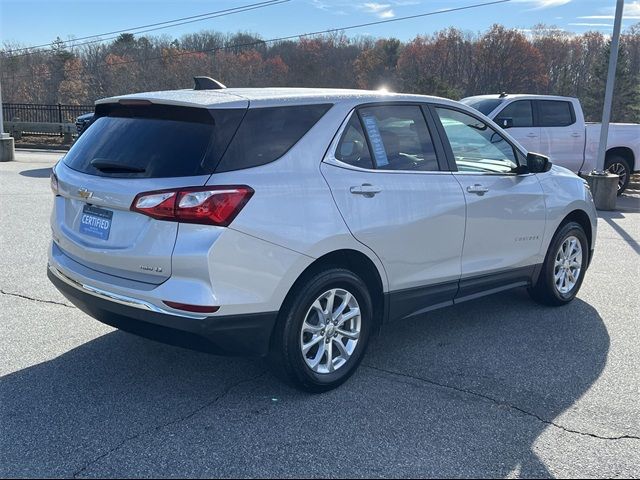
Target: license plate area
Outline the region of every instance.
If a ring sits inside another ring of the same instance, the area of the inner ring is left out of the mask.
[[[79,232],[83,234],[104,240],[108,240],[112,223],[113,211],[104,209],[90,205],[85,205],[83,208],[80,220]]]

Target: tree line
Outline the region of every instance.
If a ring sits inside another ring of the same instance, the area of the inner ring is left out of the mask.
[[[406,43],[394,38],[349,37],[344,34],[334,34],[275,42],[264,41],[260,36],[243,32],[231,34],[210,31],[188,34],[176,39],[165,36],[137,36],[125,33],[111,41],[77,45],[57,39],[49,49],[23,51],[21,45],[5,43],[0,51],[3,98],[8,103],[58,103],[78,105],[89,104],[102,97],[144,91],[191,87],[193,75],[209,75],[232,87],[291,86],[376,89],[383,87],[393,91],[436,95],[456,99],[471,95],[501,92],[551,94],[574,96],[581,100],[588,120],[597,121],[601,115],[610,41],[601,33],[572,34],[553,27],[538,25],[527,31],[512,29],[496,24],[485,32],[471,33],[451,27],[429,35],[419,35]],[[625,30],[621,38],[613,113],[614,121],[640,122],[640,22]]]

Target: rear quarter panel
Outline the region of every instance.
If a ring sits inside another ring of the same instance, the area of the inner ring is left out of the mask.
[[[339,103],[333,106],[292,149],[279,159],[266,165],[212,175],[207,184],[214,185],[245,184],[256,190],[253,196],[228,228],[260,240],[301,254],[299,260],[292,262],[289,271],[283,272],[278,286],[274,287],[273,304],[281,302],[295,280],[315,259],[337,250],[348,249],[362,252],[374,263],[381,277],[384,291],[388,290],[387,276],[381,262],[374,252],[356,240],[348,229],[334,201],[330,190],[320,171],[321,161],[340,125],[353,106],[349,103]]]

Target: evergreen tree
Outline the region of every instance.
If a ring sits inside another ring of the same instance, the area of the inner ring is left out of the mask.
[[[622,42],[619,49],[614,90],[611,119],[615,122],[640,122],[640,75],[634,75],[630,68],[629,53]],[[602,115],[609,59],[611,48],[610,40],[599,54],[599,59],[595,66],[587,87],[587,94],[582,103],[585,115],[589,121],[601,121]]]

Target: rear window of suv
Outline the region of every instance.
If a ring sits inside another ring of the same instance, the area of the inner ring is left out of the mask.
[[[309,105],[254,109],[210,109],[152,104],[138,105],[102,104],[96,108],[96,119],[77,141],[64,158],[64,163],[72,169],[92,175],[115,177],[154,178],[206,175],[219,171],[230,171],[269,163],[283,155],[318,121],[332,105]]]
[[[95,120],[77,141],[64,158],[64,163],[71,168],[84,173],[101,176],[147,178],[176,177],[210,174],[227,146],[243,117],[246,109],[209,110],[205,109],[151,104],[130,106],[115,104],[97,105]]]

